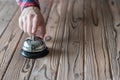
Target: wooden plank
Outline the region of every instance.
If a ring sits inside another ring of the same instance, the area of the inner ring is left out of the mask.
[[[84,63],[84,73],[85,71],[84,78],[86,80],[98,80],[98,75],[97,64],[95,55],[93,41],[92,28],[93,24],[92,26],[92,19],[93,21],[92,17],[93,19],[91,12],[92,14],[91,7],[91,1],[89,0],[85,0],[84,13],[84,20],[85,18],[84,25],[84,58],[85,56]],[[93,17],[96,18],[96,16]],[[96,0],[95,3],[96,5]],[[94,6],[96,6],[95,4]],[[94,14],[96,14],[95,12]]]
[[[116,78],[117,76],[120,80],[120,13],[119,15],[120,10],[120,6],[118,5],[117,7],[117,2],[115,0],[111,1],[113,0],[109,0],[109,5],[112,13],[114,24],[114,28],[115,36],[114,34],[115,38],[114,38],[116,42],[116,46],[117,48],[116,49],[117,53],[116,57],[118,64],[118,70],[116,74],[117,74]],[[117,78],[113,79],[115,80]],[[114,4],[113,5],[113,3],[114,3]],[[120,4],[120,3],[119,2],[119,4]],[[118,8],[118,6],[119,6],[119,7]],[[117,66],[117,65],[116,64],[116,66]],[[114,77],[115,77],[115,76],[114,75]]]
[[[16,4],[17,3],[7,2],[7,1],[3,3],[8,3],[4,5],[4,6],[0,11],[0,37],[1,37],[7,26],[14,15],[16,11],[18,8]]]
[[[86,41],[85,48],[85,80],[118,80],[120,79],[119,76],[119,63],[117,59],[115,58],[119,57],[117,55],[116,48],[117,48],[116,44],[117,44],[115,40],[116,33],[114,31],[114,24],[112,18],[112,17],[108,4],[108,2],[104,0],[98,0],[97,3],[96,7],[97,9],[97,17],[96,15],[93,16],[96,16],[96,19],[96,21],[98,17],[98,22],[97,26],[92,18],[95,18],[95,17],[92,17],[93,12],[91,12],[91,8],[95,10],[88,0],[86,0],[85,11],[86,20],[85,21],[86,26],[85,27],[85,43]],[[93,0],[91,2],[91,4],[92,4],[97,1]]]
[[[15,50],[18,43],[19,39],[21,36],[22,32],[19,28],[18,26],[17,28],[18,24],[17,23],[18,19],[17,21],[20,11],[18,11],[14,18],[12,20],[4,33],[0,39],[0,45],[1,43],[0,50],[0,80],[4,74],[5,70],[6,72],[7,66],[8,66],[11,59],[13,55],[14,50]]]
[[[41,9],[41,13],[42,13],[46,22],[47,22],[48,16],[49,18],[49,13],[51,9],[52,3],[53,5],[53,0],[39,0]]]
[[[105,27],[106,32],[105,30],[106,34],[105,32],[106,38],[108,51],[110,59],[111,69],[111,70],[113,77],[112,76],[113,80],[119,80],[120,78],[119,73],[120,75],[120,68],[119,70],[120,66],[119,63],[120,65],[119,60],[119,53],[117,53],[117,44],[118,44],[120,43],[116,43],[116,37],[117,35],[115,30],[114,27],[112,15],[110,13],[110,9],[108,9],[110,8],[106,9],[108,5],[109,4],[106,5],[107,2],[106,2],[102,5],[101,6],[102,12],[104,15],[103,14],[103,19],[104,23],[103,23]],[[101,0],[101,4],[103,1],[104,0]],[[104,5],[106,6],[103,6]]]
[[[69,0],[68,4],[69,2],[68,8],[66,13],[67,19],[66,17],[66,22],[64,28],[65,30],[63,38],[61,53],[60,58],[58,72],[57,79],[55,80],[83,80],[84,75],[83,60],[84,60],[83,51],[83,23],[84,18],[83,11],[84,0]]]
[[[96,15],[97,14],[96,18],[98,19],[97,25],[93,23],[95,22],[94,21],[93,19],[92,30],[93,39],[94,43],[93,41],[94,48],[95,58],[97,65],[96,65],[97,67],[97,72],[98,70],[97,74],[98,72],[97,76],[98,74],[98,80],[100,79],[101,80],[112,80],[111,67],[110,63],[109,56],[106,46],[106,39],[105,32],[106,32],[104,28],[105,26],[104,27],[103,17],[104,13],[102,16],[101,6],[99,1],[96,1],[96,5],[97,6],[93,6],[98,8],[95,10],[97,11]],[[92,9],[93,13],[95,11],[94,8],[92,7],[91,7],[93,10]],[[108,5],[105,7],[109,9],[109,7]],[[105,6],[107,4],[109,4],[107,3],[105,4],[103,5]],[[94,3],[95,1],[93,0],[92,3]],[[101,3],[103,3],[102,1]],[[111,14],[110,12],[109,14]],[[95,16],[94,14],[93,16]]]
[[[68,5],[67,1],[63,0],[54,0],[54,1],[50,14],[48,21],[47,28],[47,32],[46,37],[49,37],[47,36],[51,37],[51,40],[47,41],[46,42],[47,46],[49,47],[49,51],[50,51],[49,55],[43,58],[39,59],[36,60],[31,74],[30,76],[30,80],[40,80],[38,79],[47,80],[57,80],[58,68],[59,64],[59,60],[61,52],[62,44],[61,46],[63,38],[61,37],[63,37],[65,22],[65,18],[66,20],[65,15],[66,17],[67,3]]]
[[[120,15],[120,0],[113,0],[112,3],[114,4],[115,2],[115,6],[116,5]]]
[[[20,43],[19,43],[17,48],[9,65],[5,74],[3,78],[3,80],[9,80],[7,79],[14,80],[29,80],[29,77],[31,73],[31,71],[34,65],[34,62],[35,60],[23,58],[20,54],[21,47],[23,43],[24,39],[28,36],[25,34],[22,35],[24,36],[20,39]],[[42,7],[42,4],[41,7],[42,10],[41,11],[45,10],[43,9],[47,9],[47,10],[45,11],[43,15],[44,15],[45,19],[45,21],[47,21],[47,17],[45,16],[49,16],[44,14],[48,14],[49,14],[50,9],[49,11],[50,8],[51,6],[52,3],[51,0],[46,0],[51,2],[49,4],[49,6],[47,3],[46,7]],[[49,8],[49,9],[48,9],[47,8]]]
[[[85,38],[85,50],[84,48],[85,52],[85,78],[83,79],[88,80],[111,80],[113,79],[112,76],[110,61],[109,56],[108,47],[105,46],[109,46],[106,43],[107,36],[106,35],[106,31],[109,29],[105,29],[106,25],[107,25],[111,24],[108,22],[112,22],[111,23],[113,22],[109,20],[109,18],[104,17],[107,16],[111,17],[110,12],[109,13],[107,12],[103,14],[102,13],[104,9],[102,8],[102,9],[100,8],[102,4],[102,6],[104,6],[104,8],[108,9],[109,9],[109,6],[108,5],[104,4],[104,5],[102,3],[106,2],[104,1],[99,2],[98,0],[91,0],[91,2],[87,0],[85,2],[85,30],[84,28],[85,36],[84,34]],[[103,17],[104,18],[106,22],[103,21]]]

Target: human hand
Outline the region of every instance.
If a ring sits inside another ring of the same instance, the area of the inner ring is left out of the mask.
[[[44,20],[42,15],[39,9],[40,8],[34,7],[28,7],[24,9],[21,14],[19,18],[19,25],[20,29],[22,29],[26,34],[27,32],[29,36],[34,35],[32,34],[36,34],[37,31],[40,31],[40,37],[43,38],[46,32],[46,30]]]

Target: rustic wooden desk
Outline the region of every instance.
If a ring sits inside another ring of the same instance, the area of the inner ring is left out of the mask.
[[[45,41],[47,45],[49,48],[50,53],[46,57],[38,59],[28,59],[24,58],[20,55],[20,51],[22,44],[24,40],[28,36],[21,31],[18,26],[18,18],[21,12],[16,3],[15,0],[0,0],[0,80],[120,80],[120,0],[40,0],[41,12],[43,13],[46,23],[47,32],[45,38],[47,37],[51,37],[51,39]]]

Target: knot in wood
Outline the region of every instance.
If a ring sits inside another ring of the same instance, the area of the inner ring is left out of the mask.
[[[51,40],[51,36],[46,36],[45,39],[45,41],[50,41]]]

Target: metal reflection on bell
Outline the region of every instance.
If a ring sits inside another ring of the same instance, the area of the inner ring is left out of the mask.
[[[24,41],[21,51],[21,53],[24,57],[29,58],[38,58],[43,57],[48,54],[48,49],[45,44],[43,40],[39,37],[35,36],[33,36],[28,38]]]

